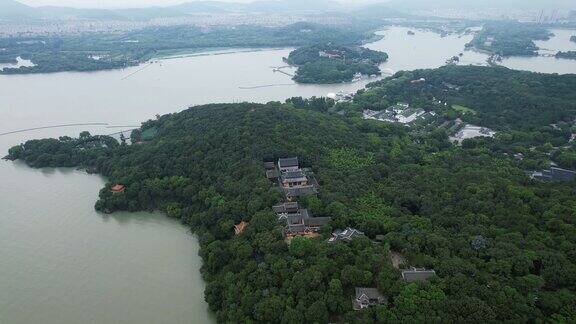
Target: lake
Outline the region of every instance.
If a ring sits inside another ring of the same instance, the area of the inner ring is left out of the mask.
[[[377,33],[385,37],[384,39],[366,46],[371,49],[389,52],[390,60],[381,66],[391,74],[401,70],[408,70],[441,67],[450,57],[464,54],[460,58],[460,65],[486,65],[489,55],[471,50],[464,50],[464,46],[472,40],[473,34],[463,35],[453,34],[443,37],[436,33],[400,27],[393,27]],[[576,61],[551,57],[538,56],[536,57],[514,57],[506,58],[499,64],[512,69],[546,73],[556,73],[561,74],[576,73]],[[540,54],[555,54],[559,51],[576,51],[576,43],[570,41],[570,36],[576,34],[576,30],[562,29],[552,29],[553,37],[546,41],[535,41],[536,45],[540,48]],[[408,30],[416,31],[414,36],[407,35]]]
[[[96,213],[93,208],[99,190],[106,181],[100,177],[69,169],[31,169],[19,163],[0,161],[0,257],[2,268],[0,279],[0,323],[205,323],[215,321],[203,299],[204,284],[199,273],[201,264],[196,238],[177,222],[158,214],[143,213],[104,215]],[[75,136],[85,129],[95,134],[110,134],[132,128],[155,115],[179,111],[191,105],[219,102],[227,102],[283,100],[292,96],[323,96],[331,92],[359,90],[372,80],[340,85],[295,85],[287,75],[273,71],[273,67],[283,66],[282,57],[289,55],[290,49],[214,52],[167,59],[122,70],[95,72],[0,76],[0,155],[6,154],[8,148],[29,139],[66,135]],[[393,27],[381,32],[385,37],[367,47],[388,51],[391,59],[381,67],[390,73],[405,69],[441,67],[448,58],[463,52],[462,64],[485,64],[486,55],[464,50],[464,45],[471,40],[471,35],[441,37],[437,34],[418,30],[414,36],[408,36],[406,28]],[[531,58],[521,64],[507,59],[503,65],[542,71],[549,69],[564,72],[575,72],[576,64],[549,58]],[[95,125],[23,130],[61,125],[99,123]],[[562,39],[554,38],[543,45],[564,44]],[[292,74],[295,69],[283,69]]]
[[[196,239],[179,223],[160,214],[146,213],[103,215],[96,213],[93,206],[99,190],[104,184],[104,179],[71,169],[54,169],[32,170],[21,163],[4,162],[0,162],[0,177],[2,181],[0,188],[0,252],[2,271],[0,278],[0,323],[179,323],[205,323],[213,320],[203,299],[204,284],[199,273],[201,262]]]
[[[565,74],[569,73],[576,74],[576,60],[562,59],[558,59],[554,57],[544,56],[539,56],[535,57],[513,57],[504,59],[501,64],[512,69],[548,73],[552,73]],[[576,43],[570,41],[570,37],[576,34],[576,30],[562,29],[555,29],[551,30],[554,35],[550,40],[544,41],[535,41],[536,46],[540,48],[539,53],[546,55],[553,55],[560,51],[576,51]]]

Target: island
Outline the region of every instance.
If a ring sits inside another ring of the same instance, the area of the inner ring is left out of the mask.
[[[571,35],[570,41],[575,42],[576,42],[576,35],[572,36]]]
[[[403,72],[371,84],[350,100],[335,101],[322,98],[290,98],[286,102],[217,104],[199,106],[144,122],[131,138],[139,144],[83,133],[77,138],[31,140],[10,149],[8,158],[36,167],[74,166],[97,172],[108,178],[94,207],[103,212],[159,210],[189,226],[199,237],[206,300],[220,322],[314,323],[341,322],[355,323],[428,322],[459,323],[572,321],[576,289],[574,172],[567,169],[576,165],[576,152],[570,138],[574,129],[576,76],[521,72],[499,67],[447,66],[438,69]],[[456,144],[450,141],[453,132],[477,130],[479,135]],[[363,119],[363,111],[369,109],[384,115]],[[552,160],[563,168],[551,167]],[[530,170],[541,170],[542,177]]]
[[[576,51],[560,51],[555,54],[556,59],[557,58],[568,59],[576,60]]]
[[[544,27],[534,24],[515,22],[491,22],[485,24],[482,30],[476,34],[468,47],[473,47],[478,50],[501,56],[537,56],[538,47],[535,45],[534,40],[547,40],[553,35],[550,31]]]
[[[299,67],[293,79],[299,83],[314,83],[325,84],[349,82],[358,80],[363,76],[377,76],[382,74],[378,66],[389,58],[386,53],[368,49],[360,46],[341,46],[330,44],[301,47],[291,52],[286,60],[288,64]]]

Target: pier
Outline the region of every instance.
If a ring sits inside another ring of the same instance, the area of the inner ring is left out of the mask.
[[[244,90],[248,90],[264,88],[272,87],[285,86],[292,86],[297,85],[294,83],[287,83],[283,84],[271,84],[267,85],[251,86],[240,86],[237,88]]]
[[[294,74],[293,74],[283,71],[284,68],[291,68],[291,66],[281,66],[279,67],[272,67],[273,72],[279,72],[288,76],[293,77],[294,77]]]

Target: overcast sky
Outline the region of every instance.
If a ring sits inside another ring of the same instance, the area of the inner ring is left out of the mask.
[[[195,1],[193,0],[16,0],[28,5],[35,6],[52,5],[85,8],[108,8],[131,7],[162,6],[166,6],[188,2]],[[379,0],[335,0],[344,3],[354,4],[361,3],[368,3],[377,1]],[[254,0],[219,0],[225,2],[251,2]]]

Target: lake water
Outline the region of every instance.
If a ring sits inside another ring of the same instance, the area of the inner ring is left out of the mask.
[[[0,278],[0,323],[12,324],[49,323],[204,323],[213,320],[202,297],[204,285],[199,272],[201,262],[198,256],[198,245],[195,238],[178,222],[157,214],[147,213],[100,215],[92,207],[104,180],[97,176],[89,176],[73,169],[56,169],[32,170],[20,163],[0,162],[0,207],[0,260],[2,274]]]
[[[390,57],[389,61],[382,65],[382,70],[390,73],[394,73],[403,70],[409,70],[431,68],[436,68],[444,65],[448,59],[461,53],[465,55],[461,58],[462,64],[482,65],[486,64],[487,55],[471,51],[464,51],[465,44],[472,40],[473,35],[458,35],[454,34],[443,37],[436,33],[431,32],[400,27],[393,27],[377,33],[384,36],[382,40],[367,45],[366,47],[375,50],[384,51],[388,53]],[[411,29],[416,34],[411,36],[407,34]]]
[[[199,274],[200,264],[197,241],[177,222],[158,214],[145,213],[102,215],[95,212],[93,206],[105,179],[73,170],[33,170],[19,163],[0,161],[0,256],[2,272],[0,279],[0,323],[204,323],[213,321],[203,297],[204,284]],[[98,134],[109,134],[133,128],[141,122],[158,114],[176,112],[190,105],[218,102],[226,102],[283,100],[292,96],[323,96],[330,92],[356,91],[372,80],[340,85],[295,85],[287,75],[272,71],[272,67],[283,66],[282,57],[287,56],[291,49],[274,49],[257,51],[221,52],[168,59],[123,70],[83,73],[0,76],[0,155],[4,155],[10,147],[29,139],[66,135],[75,136],[84,129]],[[388,51],[391,59],[382,66],[388,73],[406,69],[441,67],[449,57],[463,53],[462,64],[484,64],[486,55],[474,52],[463,52],[464,46],[473,36],[451,35],[443,38],[431,32],[417,31],[415,36],[407,36],[407,28],[391,28],[383,32],[385,38],[367,47]],[[538,58],[531,58],[524,66],[536,71],[551,68],[548,63],[541,63]],[[42,129],[5,134],[16,131],[50,126],[99,122],[104,125],[78,126]],[[555,69],[561,72],[575,71],[576,63],[563,61]],[[505,66],[513,65],[513,61],[504,61]],[[554,38],[548,42],[553,43],[562,40]],[[290,74],[294,69],[284,69]]]
[[[506,58],[501,64],[512,69],[549,73],[567,74],[568,73],[576,74],[576,60],[562,59],[558,59],[554,57],[544,56],[536,57],[516,57]],[[553,29],[552,32],[554,35],[549,41],[536,41],[535,44],[540,48],[539,53],[546,55],[553,55],[560,51],[576,51],[576,43],[570,41],[570,36],[576,34],[576,30],[560,29]]]
[[[461,53],[460,65],[486,65],[489,55],[471,50],[464,50],[464,46],[472,40],[473,35],[458,35],[454,34],[443,37],[435,33],[407,28],[394,27],[378,33],[386,37],[379,41],[366,46],[371,49],[389,52],[390,60],[381,67],[391,73],[401,70],[408,70],[440,67],[445,64],[446,60]],[[576,61],[551,57],[537,56],[539,57],[514,57],[506,58],[499,64],[512,69],[546,73],[556,73],[561,74],[576,73]],[[570,41],[570,36],[576,34],[576,30],[560,29],[553,29],[554,36],[549,41],[539,41],[535,42],[540,49],[540,54],[555,54],[559,51],[576,51],[576,43]],[[415,35],[411,36],[406,35],[409,30],[415,31]]]

